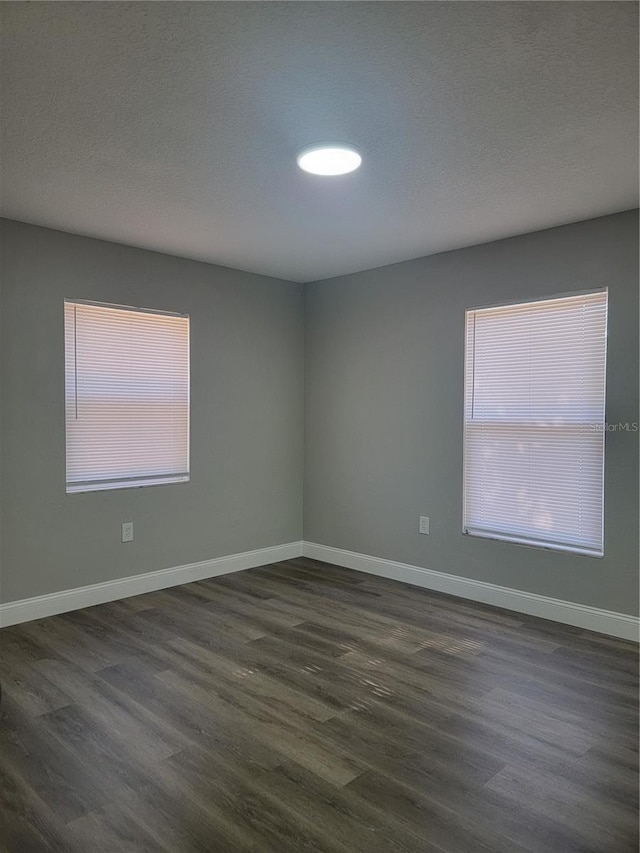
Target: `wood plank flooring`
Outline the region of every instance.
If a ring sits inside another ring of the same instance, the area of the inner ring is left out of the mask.
[[[43,851],[126,853],[477,853],[634,853],[638,850],[638,656],[635,645],[302,558],[4,629],[0,634],[3,686],[0,737],[0,853],[39,853]]]

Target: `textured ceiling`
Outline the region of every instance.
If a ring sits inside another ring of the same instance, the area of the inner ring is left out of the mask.
[[[298,281],[323,278],[635,207],[638,202],[638,5],[630,2],[477,2],[37,3],[1,3],[4,21],[3,216]],[[352,142],[363,151],[364,166],[351,176],[325,179],[302,174],[294,163],[298,148],[323,140]]]

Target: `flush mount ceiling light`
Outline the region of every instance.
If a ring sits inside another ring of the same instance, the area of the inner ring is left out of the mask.
[[[299,152],[297,159],[297,164],[302,170],[312,174],[324,176],[334,176],[346,174],[355,170],[360,166],[362,158],[356,149],[350,146],[335,144],[324,144],[308,147]]]

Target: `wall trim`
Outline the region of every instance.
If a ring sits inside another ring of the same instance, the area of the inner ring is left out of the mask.
[[[367,573],[554,621],[637,642],[640,634],[640,620],[636,617],[446,573],[310,542],[293,542],[164,569],[7,603],[0,605],[0,627],[5,627],[107,602],[303,556]]]
[[[640,621],[638,617],[597,608],[463,577],[319,544],[304,541],[303,546],[303,556],[352,569],[400,581],[475,601],[621,638],[638,642],[640,631]]]
[[[303,551],[302,542],[291,542],[274,546],[221,557],[190,564],[158,570],[132,576],[16,601],[0,605],[0,628],[141,594],[265,565],[302,556]]]

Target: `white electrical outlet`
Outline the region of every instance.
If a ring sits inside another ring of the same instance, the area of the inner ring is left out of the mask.
[[[133,522],[126,522],[122,524],[122,543],[133,541],[134,537]]]
[[[420,534],[430,534],[429,517],[423,517],[421,516],[419,520],[419,530]]]

